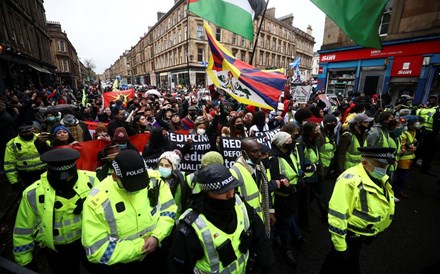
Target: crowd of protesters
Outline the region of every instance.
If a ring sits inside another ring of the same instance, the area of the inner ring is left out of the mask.
[[[265,224],[269,237],[283,249],[286,262],[293,267],[298,263],[292,252],[292,242],[305,244],[303,232],[311,231],[309,216],[310,204],[316,201],[323,224],[328,222],[329,198],[325,194],[344,171],[360,163],[362,157],[356,150],[361,147],[393,147],[397,164],[387,169],[394,192],[394,203],[411,196],[408,191],[408,172],[413,164],[420,165],[425,173],[435,175],[431,168],[440,126],[439,98],[433,95],[425,105],[414,106],[411,97],[403,96],[393,103],[387,96],[375,96],[371,98],[362,94],[355,94],[332,103],[323,99],[320,92],[312,93],[308,102],[297,103],[288,90],[281,95],[277,108],[271,111],[241,104],[223,92],[210,88],[210,98],[198,96],[199,89],[178,88],[171,90],[159,90],[160,96],[141,90],[135,90],[134,98],[127,100],[121,97],[104,106],[101,89],[92,86],[76,92],[68,87],[62,87],[23,91],[9,90],[0,95],[0,146],[2,166],[15,191],[22,191],[37,180],[45,170],[44,164],[28,172],[12,166],[8,154],[8,145],[17,135],[25,141],[32,141],[35,146],[34,154],[42,155],[60,147],[75,147],[78,143],[96,139],[109,141],[108,145],[96,156],[100,163],[95,176],[102,182],[115,173],[115,157],[122,151],[130,150],[137,151],[136,147],[128,141],[128,137],[139,134],[148,133],[150,137],[141,154],[145,158],[157,155],[158,165],[153,167],[168,186],[177,206],[175,221],[188,207],[190,194],[200,192],[195,184],[200,173],[184,174],[177,168],[183,156],[191,150],[191,137],[183,148],[176,147],[167,137],[168,133],[186,131],[195,138],[199,135],[209,137],[210,150],[222,153],[221,138],[230,137],[241,139],[241,155],[231,169],[231,174],[244,184],[236,188]],[[180,264],[178,259],[192,261],[197,259],[182,255],[174,245],[164,240],[163,249],[168,249],[161,256],[171,253],[171,271],[186,272],[188,265]],[[252,138],[259,132],[265,132],[280,129],[271,141],[271,148],[259,144]],[[212,155],[210,151],[200,165],[205,169],[204,160],[216,164],[224,164],[221,155]],[[268,209],[264,209],[264,197],[254,203],[252,198],[271,194]],[[263,270],[275,272],[274,262],[260,263]],[[94,134],[90,134],[85,122],[99,122]],[[206,176],[215,176],[215,170],[209,170]],[[264,193],[263,184],[268,184],[268,193]],[[178,226],[176,233],[183,233],[184,228]],[[324,180],[331,180],[333,184],[324,184]],[[249,191],[253,189],[257,192],[255,197]],[[255,186],[248,186],[249,181],[254,182]]]

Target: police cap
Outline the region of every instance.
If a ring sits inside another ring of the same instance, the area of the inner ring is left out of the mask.
[[[210,191],[216,194],[221,194],[225,193],[231,189],[241,186],[244,183],[234,178],[228,168],[223,165],[217,164],[213,164],[204,168],[198,173],[199,185],[202,191]]]
[[[394,148],[382,147],[359,147],[358,150],[360,152],[362,157],[368,158],[372,158],[382,163],[387,164],[394,164],[396,160],[395,154],[395,150]]]

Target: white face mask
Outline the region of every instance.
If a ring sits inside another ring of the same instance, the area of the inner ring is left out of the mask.
[[[200,135],[204,135],[206,131],[205,129],[199,128],[198,130],[197,128],[197,133]]]

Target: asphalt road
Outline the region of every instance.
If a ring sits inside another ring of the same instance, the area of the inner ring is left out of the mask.
[[[364,246],[361,252],[361,267],[362,273],[419,273],[425,269],[432,268],[423,273],[440,273],[440,185],[440,161],[436,160],[433,170],[439,175],[435,177],[423,174],[417,167],[413,167],[410,175],[409,190],[412,199],[406,199],[396,204],[396,210],[395,219],[391,226],[383,233],[369,246]],[[278,273],[319,273],[321,265],[330,249],[330,235],[325,224],[321,221],[316,203],[311,205],[311,219],[312,231],[304,234],[306,238],[306,243],[300,247],[294,246],[294,253],[298,262],[297,268],[291,268],[285,263],[283,254],[278,246],[274,244],[275,253],[278,260]],[[14,219],[14,213],[3,219],[0,225],[0,256],[11,259],[11,236]],[[4,216],[6,208],[11,204],[12,198],[9,187],[4,179],[2,173],[0,180],[0,216]],[[331,193],[332,181],[327,181],[328,198]],[[0,273],[10,273],[5,271],[0,268]],[[41,273],[49,273],[45,271]]]

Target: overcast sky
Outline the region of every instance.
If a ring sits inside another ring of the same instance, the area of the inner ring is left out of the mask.
[[[52,0],[44,0],[47,21],[60,21],[63,30],[67,33],[69,39],[75,48],[81,61],[91,58],[96,66],[95,72],[102,73],[115,62],[124,51],[129,49],[137,43],[142,35],[147,32],[149,26],[153,26],[157,21],[157,11],[167,12],[174,5],[174,0]],[[314,49],[318,50],[322,43],[325,15],[308,0],[270,0],[269,7],[276,7],[276,18],[292,13],[294,17],[294,26],[306,31],[308,24],[312,26],[316,43]]]

